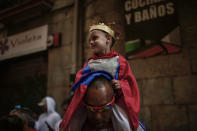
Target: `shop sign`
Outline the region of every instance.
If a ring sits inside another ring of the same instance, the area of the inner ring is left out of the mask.
[[[28,31],[11,36],[10,36],[6,38],[0,39],[0,60],[3,60],[11,58],[25,55],[37,52],[42,51],[47,49],[47,40],[48,26],[46,25],[39,27]]]
[[[132,59],[139,58],[148,57],[160,54],[165,54],[176,53],[180,51],[180,47],[181,43],[180,37],[179,26],[177,16],[177,0],[125,0],[124,4],[125,14],[125,20],[126,24],[125,28],[126,34],[126,41],[125,45],[126,49],[126,54],[128,59]]]

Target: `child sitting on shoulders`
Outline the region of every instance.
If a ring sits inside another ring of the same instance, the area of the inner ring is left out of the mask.
[[[115,34],[113,30],[108,26],[103,23],[100,24],[91,26],[89,30],[89,33],[88,40],[91,50],[93,54],[91,58],[88,59],[85,63],[83,68],[77,73],[76,78],[76,82],[80,79],[82,75],[95,71],[97,71],[102,70],[110,73],[114,78],[112,81],[112,84],[114,88],[118,93],[119,98],[118,100],[119,106],[123,108],[128,114],[131,124],[132,125],[134,130],[136,130],[139,125],[138,118],[140,107],[140,99],[138,87],[136,80],[132,73],[129,65],[126,59],[123,57],[118,53],[112,50],[111,49],[115,42]]]

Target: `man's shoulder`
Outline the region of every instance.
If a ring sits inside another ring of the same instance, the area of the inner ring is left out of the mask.
[[[51,116],[53,116],[56,117],[54,116],[59,117],[61,116],[56,112],[54,112],[49,115]]]
[[[48,116],[48,113],[44,113],[40,114],[40,115],[38,119],[39,120]]]
[[[48,122],[53,121],[54,122],[55,120],[55,123],[60,120],[61,120],[61,116],[56,112],[51,113],[47,118],[47,121],[50,121]]]

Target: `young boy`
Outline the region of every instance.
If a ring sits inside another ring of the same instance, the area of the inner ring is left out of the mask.
[[[76,78],[76,82],[80,79],[82,75],[92,72],[101,70],[104,71],[108,72],[115,78],[112,80],[112,84],[115,89],[118,93],[119,98],[117,103],[127,112],[130,119],[130,121],[133,126],[134,130],[136,130],[139,125],[138,120],[139,111],[140,105],[140,100],[138,86],[136,81],[132,73],[129,65],[125,58],[124,58],[118,53],[112,50],[111,49],[113,45],[115,42],[115,34],[113,30],[105,24],[101,23],[101,24],[91,26],[89,30],[89,35],[88,40],[93,56],[86,61],[83,68],[77,73]]]

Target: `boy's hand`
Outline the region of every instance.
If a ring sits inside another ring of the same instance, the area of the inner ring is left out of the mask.
[[[112,81],[112,85],[114,89],[121,89],[121,86],[118,80],[113,79]]]

